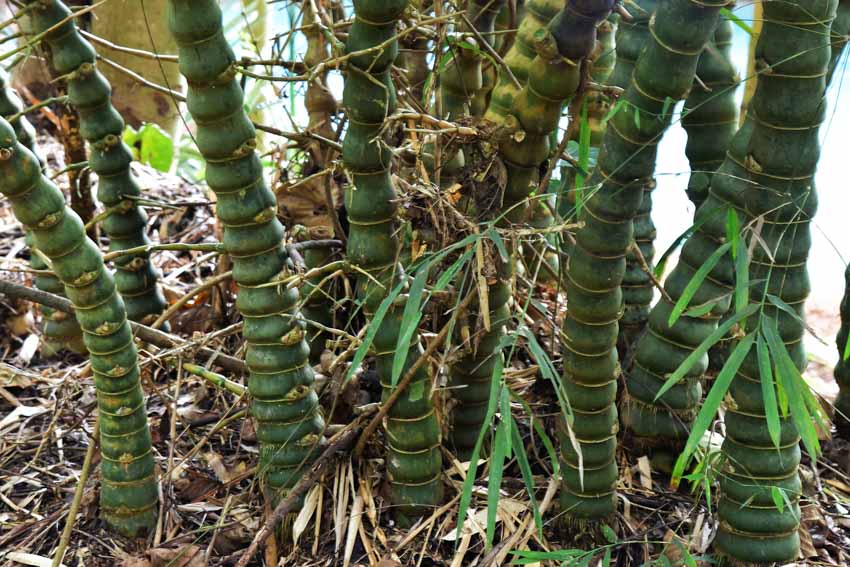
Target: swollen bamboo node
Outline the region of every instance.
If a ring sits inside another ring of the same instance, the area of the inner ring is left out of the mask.
[[[63,194],[42,174],[38,158],[18,142],[11,124],[0,118],[0,192],[10,200],[14,215],[32,234],[36,248],[51,260],[54,272],[64,286],[65,294],[75,307],[75,314],[87,348],[97,394],[100,425],[101,483],[100,505],[103,518],[112,529],[126,536],[140,536],[150,531],[156,523],[158,495],[154,461],[143,393],[140,385],[137,353],[123,301],[117,293],[112,275],[106,270],[100,249],[86,236],[81,219],[67,206]]]
[[[562,430],[561,445],[563,478],[561,504],[569,523],[599,522],[611,516],[616,510],[615,485],[618,473],[615,458],[617,423],[617,411],[614,405],[620,369],[616,350],[619,322],[623,308],[622,284],[626,268],[626,255],[634,239],[633,218],[640,208],[645,187],[653,175],[658,141],[671,122],[676,101],[684,99],[691,87],[700,54],[713,32],[721,9],[727,2],[693,2],[689,0],[672,0],[660,4],[648,25],[651,36],[638,58],[620,110],[610,119],[601,147],[596,170],[590,180],[588,192],[580,218],[585,225],[578,230],[567,268],[568,313],[564,325],[564,388],[574,413],[570,436]],[[571,436],[576,439],[578,447],[573,446]]]
[[[80,115],[80,134],[88,142],[90,150],[90,167],[98,176],[98,198],[105,208],[113,211],[102,221],[102,226],[109,239],[109,250],[123,250],[150,244],[146,231],[147,216],[142,208],[136,205],[125,208],[116,207],[120,202],[140,196],[141,190],[131,171],[132,153],[121,137],[124,129],[124,121],[110,102],[111,86],[96,67],[96,52],[89,42],[81,36],[69,9],[59,0],[40,0],[29,4],[34,33],[44,33],[52,54],[52,62],[58,74],[67,81],[69,99]],[[133,321],[154,320],[167,305],[158,283],[159,274],[146,253],[124,256],[115,262],[116,270],[115,277],[116,285],[126,304],[128,316]]]
[[[299,290],[265,285],[287,270],[287,255],[283,244],[284,228],[277,218],[275,195],[267,188],[256,146],[255,130],[243,109],[243,93],[233,71],[236,59],[223,34],[221,12],[216,0],[171,0],[168,4],[169,27],[177,42],[180,70],[188,82],[187,107],[197,125],[196,143],[206,162],[206,179],[217,200],[216,214],[223,227],[223,245],[233,262],[233,278],[238,286],[236,306],[244,319],[243,335],[247,344],[246,361],[249,369],[248,388],[252,397],[251,412],[257,422],[257,436],[260,443],[259,474],[273,501],[285,497],[325,446],[323,419],[314,387],[314,372],[308,362],[309,348],[305,340],[304,325],[298,310]]]
[[[395,265],[400,243],[396,234],[396,193],[391,174],[391,154],[380,135],[385,119],[395,111],[396,91],[390,76],[390,68],[398,53],[398,41],[387,41],[395,36],[397,21],[407,7],[407,0],[354,0],[355,17],[347,43],[348,52],[376,48],[364,55],[352,58],[346,71],[343,100],[350,123],[343,144],[342,160],[355,183],[346,190],[345,203],[350,225],[347,246],[348,259],[372,277],[358,277],[357,296],[370,320],[386,295],[397,283]],[[440,426],[434,411],[431,376],[427,364],[421,364],[408,386],[389,410],[385,424],[388,448],[387,465],[391,501],[397,521],[403,525],[409,525],[438,505],[442,498],[442,463]],[[393,392],[392,369],[402,325],[403,307],[394,303],[381,322],[373,341],[378,374],[382,387],[382,400],[386,401]],[[402,372],[403,376],[423,354],[418,332],[413,332]]]

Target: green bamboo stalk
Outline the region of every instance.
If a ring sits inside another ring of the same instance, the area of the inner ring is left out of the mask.
[[[849,264],[845,274],[845,294],[840,306],[841,324],[836,343],[839,356],[839,361],[834,370],[834,377],[840,389],[834,405],[834,416],[833,420],[839,437],[850,440],[850,359],[847,355],[847,347],[850,336],[850,266]]]
[[[833,22],[831,29],[831,57],[827,79],[827,85],[831,85],[839,60],[845,49],[850,39],[850,0],[839,0],[839,3],[836,14],[836,18]]]
[[[43,306],[41,310],[44,319],[43,336],[47,354],[54,353],[64,347],[79,353],[85,353],[81,330],[73,317]],[[8,118],[19,113],[24,107],[15,90],[9,87],[5,73],[0,73],[0,117]],[[31,152],[37,156],[34,128],[25,117],[21,116],[11,123],[18,141]],[[55,275],[39,274],[35,276],[35,284],[38,289],[63,296],[63,287],[61,282]],[[26,234],[26,243],[31,249],[30,265],[34,270],[45,271],[50,269],[33,248],[34,239],[31,233]]]
[[[834,370],[834,375],[839,387],[839,393],[835,403],[835,414],[833,419],[838,435],[846,439],[850,439],[850,360],[846,355],[846,347],[850,333],[850,264],[845,274],[845,294],[840,307],[841,320],[842,324],[837,337],[837,346],[839,354],[839,361]],[[850,0],[840,0],[831,30],[832,51],[827,80],[827,85],[831,84],[840,58],[847,46],[850,38]]]
[[[233,278],[238,286],[236,306],[244,318],[243,337],[247,343],[246,360],[249,370],[248,387],[252,397],[251,412],[257,422],[257,434],[260,445],[260,475],[271,501],[282,498],[310,466],[324,445],[324,424],[314,386],[313,371],[308,362],[309,349],[298,308],[299,290],[267,285],[287,272],[287,257],[283,244],[284,228],[277,218],[275,197],[266,185],[260,160],[256,150],[256,132],[243,108],[243,93],[236,78],[236,59],[223,34],[220,8],[215,0],[171,0],[168,4],[169,27],[177,42],[180,70],[188,81],[187,106],[197,126],[195,137],[198,148],[206,163],[206,179],[217,200],[216,214],[223,227],[223,245],[233,262]]]
[[[499,73],[496,62],[489,59],[483,62],[482,71],[482,79],[481,88],[474,94],[470,104],[470,112],[472,116],[483,116],[489,105],[491,94],[497,82]],[[495,19],[493,30],[501,33],[493,35],[490,42],[494,50],[498,53],[504,45],[506,31],[510,22],[510,7],[507,0],[497,2],[502,5]]]
[[[653,192],[656,186],[654,176],[646,181],[642,188],[643,196],[641,203],[633,219],[634,243],[644,261],[633,250],[628,253],[626,259],[626,269],[622,285],[624,309],[620,323],[618,343],[624,348],[631,344],[644,328],[654,292],[652,281],[645,269],[645,265],[651,265],[655,253],[654,244],[656,229],[652,217]],[[651,37],[649,22],[659,3],[655,0],[640,0],[634,5],[632,22],[623,21],[618,28],[615,61],[615,65],[609,80],[610,85],[626,89],[630,84],[639,55]]]
[[[424,99],[426,88],[429,81],[430,66],[428,60],[431,42],[426,34],[414,32],[407,35],[400,39],[401,49],[399,67],[406,70],[407,85],[409,93],[418,105],[426,109],[428,105]],[[409,3],[422,15],[426,12],[431,10],[431,0],[413,0]]]
[[[140,195],[141,191],[130,169],[133,154],[122,140],[124,121],[111,104],[109,84],[96,67],[96,54],[94,48],[80,35],[73,18],[51,30],[69,16],[71,11],[59,0],[40,0],[29,4],[34,33],[42,34],[52,53],[52,62],[57,73],[67,81],[69,99],[80,115],[80,133],[90,146],[90,167],[98,176],[98,198],[105,207],[114,210],[101,224],[109,240],[110,250],[120,250],[148,244],[149,240],[145,232],[147,217],[144,210],[131,199]],[[142,322],[155,320],[165,307],[165,299],[157,283],[159,273],[150,261],[148,253],[123,258],[115,263],[117,269],[115,275],[116,285],[126,304],[128,316],[131,320]]]
[[[698,209],[707,196],[712,174],[722,165],[728,145],[737,130],[738,118],[738,107],[736,99],[736,91],[740,79],[731,58],[733,29],[731,21],[724,17],[719,22],[713,40],[701,57],[697,71],[698,78],[685,102],[682,123],[688,137],[685,151],[690,163],[691,174],[687,190],[688,196]]]
[[[345,202],[350,225],[347,247],[349,260],[372,277],[358,277],[357,295],[369,320],[396,281],[395,267],[400,245],[396,232],[396,194],[391,175],[391,155],[380,135],[385,118],[395,110],[396,100],[395,88],[390,76],[391,63],[397,58],[398,41],[390,41],[385,47],[352,58],[346,70],[343,100],[349,121],[349,127],[343,143],[343,162],[354,182],[347,190]],[[416,372],[410,384],[389,410],[385,427],[388,444],[387,473],[390,486],[390,498],[398,523],[409,525],[439,503],[442,497],[442,466],[440,425],[434,412],[430,371],[424,363]],[[407,0],[355,0],[353,22],[347,44],[348,53],[372,48],[395,37],[397,21],[407,7]],[[393,393],[392,370],[398,338],[400,334],[405,296],[390,308],[381,322],[373,341],[384,401]],[[402,375],[424,354],[418,333],[414,331]]]
[[[589,78],[596,84],[614,86],[624,88],[628,85],[611,85],[610,80],[615,69],[617,60],[616,38],[619,37],[619,15],[613,14],[597,27],[597,46],[590,62]],[[581,103],[586,105],[587,124],[590,131],[590,147],[598,150],[605,130],[604,120],[611,110],[612,101],[609,95],[600,90],[587,90],[582,95]],[[576,197],[576,170],[570,166],[562,170],[564,174],[562,179],[557,202],[557,211],[562,218],[571,218],[575,213]],[[580,143],[581,129],[581,122],[572,122],[570,129],[571,140]],[[574,102],[572,105],[581,120],[582,107]],[[561,247],[565,252],[568,248],[568,241],[564,240]]]
[[[101,466],[101,513],[110,528],[126,536],[140,536],[152,529],[156,521],[158,494],[154,462],[143,394],[140,384],[137,352],[122,299],[117,293],[113,277],[105,268],[100,250],[85,234],[82,221],[65,203],[64,195],[42,174],[38,158],[17,141],[12,125],[0,118],[0,192],[10,200],[15,217],[32,232],[36,248],[51,260],[53,270],[64,286],[65,294],[75,307],[76,319],[83,331],[97,393],[100,424]]]
[[[561,442],[563,480],[560,502],[569,522],[578,524],[603,520],[613,514],[616,508],[615,486],[617,475],[616,455],[617,411],[614,404],[620,370],[616,350],[618,323],[623,307],[622,284],[628,250],[634,239],[632,220],[639,209],[646,184],[653,174],[659,139],[671,123],[675,102],[684,98],[691,87],[700,54],[714,30],[720,10],[727,2],[697,2],[689,0],[670,0],[659,5],[651,23],[652,36],[638,58],[632,79],[623,97],[624,106],[608,123],[596,169],[589,183],[590,195],[585,201],[580,218],[585,225],[578,230],[567,268],[568,313],[565,320],[564,387],[575,416],[571,429],[581,451],[575,449],[566,432],[562,431]]]
[[[706,198],[713,173],[722,165],[730,141],[737,131],[739,106],[736,99],[737,86],[740,81],[731,56],[733,30],[732,23],[728,18],[722,17],[715,32],[714,38],[701,57],[694,86],[685,104],[681,122],[688,136],[685,152],[688,158],[691,172],[686,192],[697,210]],[[724,365],[729,353],[730,340],[728,335],[711,348],[709,354],[709,367],[718,370]]]
[[[814,177],[820,153],[819,128],[826,115],[825,89],[830,57],[829,33],[838,0],[798,0],[786,3],[764,3],[764,26],[755,51],[762,72],[748,111],[752,129],[743,175],[751,185],[745,196],[747,212],[764,220],[760,237],[770,253],[758,245],[753,250],[750,267],[753,302],[765,302],[761,317],[750,317],[744,325],[744,332],[755,332],[766,325],[773,325],[799,373],[808,365],[803,340],[805,329],[805,301],[811,289],[806,265],[812,238],[810,225],[817,206]],[[776,372],[763,376],[756,349],[750,349],[730,387],[732,402],[726,413],[726,436],[722,448],[725,459],[721,477],[720,522],[715,546],[735,564],[768,564],[793,562],[798,556],[801,486],[798,471],[801,455],[798,430],[791,418],[778,417],[780,428],[778,443],[772,442],[763,393],[764,380],[773,389]],[[765,300],[770,293],[790,307],[790,313]],[[806,387],[784,381],[784,389]],[[774,500],[778,493],[784,498],[781,508]],[[772,354],[777,367],[782,364],[776,352]]]
[[[509,132],[499,149],[509,173],[503,199],[504,223],[524,222],[529,205],[527,201],[541,164],[549,155],[549,137],[558,127],[563,106],[575,93],[580,83],[580,62],[593,51],[596,38],[596,27],[610,12],[614,3],[606,0],[568,1],[547,26],[537,28],[534,38],[521,40],[534,41],[537,54],[530,62],[524,72],[528,82],[516,95],[512,112],[501,119]],[[512,294],[509,283],[512,266],[504,261],[497,266],[498,281],[489,286],[488,299],[490,327],[477,340],[476,350],[453,365],[449,374],[449,382],[457,403],[452,413],[451,444],[461,457],[468,457],[473,448],[486,416],[492,371],[501,354],[497,349],[502,332],[510,317],[509,300]],[[526,17],[536,21],[535,10],[540,7],[531,2]],[[497,103],[495,90],[488,115]],[[523,22],[517,44],[528,25]]]
[[[439,92],[441,103],[441,116],[453,121],[461,120],[471,115],[471,103],[476,94],[483,90],[482,62],[484,47],[478,37],[492,45],[495,20],[506,0],[469,0],[463,19],[457,27],[459,41],[449,46],[439,62],[440,85]],[[424,148],[426,164],[431,171],[436,171],[438,165],[440,170],[439,177],[441,187],[449,187],[456,182],[457,175],[466,165],[465,152],[458,146],[442,147],[440,163],[436,163],[436,150],[434,142],[427,142]],[[473,30],[479,32],[477,37]]]
[[[464,22],[457,26],[462,42],[468,43],[471,47],[460,45],[453,46],[448,50],[449,60],[440,73],[440,87],[443,114],[451,121],[471,115],[471,105],[473,98],[484,90],[483,67],[482,63],[484,47],[480,45],[479,36],[492,46],[494,41],[495,20],[508,0],[468,0],[465,17],[479,35],[474,35],[469,26]]]
[[[512,112],[514,107],[514,100],[518,95],[521,88],[527,83],[532,63],[537,54],[534,37],[539,31],[545,29],[554,16],[561,10],[564,4],[563,0],[529,0],[524,6],[523,15],[514,42],[503,59],[506,64],[520,84],[515,84],[509,75],[500,68],[496,84],[491,94],[489,105],[484,115],[485,119],[500,125]]]
[[[308,131],[314,132],[327,139],[334,139],[336,135],[331,119],[338,109],[335,98],[326,85],[328,72],[324,71],[307,85],[305,104],[308,114]],[[334,301],[328,290],[318,287],[325,275],[319,275],[306,280],[302,290],[305,299],[302,310],[304,317],[330,328],[334,327]],[[308,69],[313,69],[331,56],[327,39],[317,25],[312,25],[318,17],[313,12],[310,0],[305,0],[303,4],[304,22],[309,25],[303,31],[308,43],[303,62]],[[296,220],[306,226],[308,239],[329,239],[335,237],[335,228],[331,219],[335,211],[327,211],[327,214]],[[324,148],[317,144],[310,144],[304,168],[308,175],[327,167],[327,158]],[[328,333],[308,328],[308,341],[310,345],[310,362],[317,365],[324,350]],[[315,248],[304,251],[304,260],[308,269],[319,267],[330,261],[334,253],[330,248]],[[326,202],[325,187],[333,180],[323,177],[303,186],[303,191],[310,191],[318,195],[317,202]]]

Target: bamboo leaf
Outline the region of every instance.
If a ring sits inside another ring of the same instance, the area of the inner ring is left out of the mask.
[[[849,334],[843,350],[842,359],[843,361],[847,361],[850,357],[850,334]]]
[[[806,404],[800,391],[800,387],[808,388],[799,371],[793,362],[776,328],[776,321],[769,318],[763,328],[768,345],[776,365],[780,381],[787,396],[791,417],[797,427],[806,450],[813,459],[821,452],[816,430]]]
[[[422,314],[420,309],[429,272],[427,265],[418,270],[409,290],[408,298],[403,311],[400,329],[392,364],[391,385],[395,388],[407,360],[411,340],[418,329]]]
[[[765,414],[769,435],[775,447],[779,448],[781,427],[778,409],[771,363],[767,346],[762,333],[759,333],[757,340],[757,353],[760,375],[761,389],[765,407]]]
[[[485,436],[495,414],[501,392],[504,363],[502,357],[498,357],[491,378],[491,386],[489,395],[487,412],[473,450],[461,493],[459,504],[456,534],[456,543],[461,540],[461,531],[467,516],[478,466],[478,461]]]
[[[705,279],[722,257],[731,247],[731,243],[727,242],[715,250],[715,251],[700,267],[688,283],[682,293],[679,299],[676,303],[668,319],[668,325],[673,326],[687,307],[689,303],[699,289]]]
[[[502,415],[496,431],[493,450],[490,460],[489,476],[488,481],[486,537],[485,547],[487,550],[491,549],[495,533],[495,525],[500,497],[500,490],[503,474],[504,460],[510,456],[510,434],[508,430],[510,421],[510,412],[507,416]],[[508,396],[503,388],[500,394],[501,400],[507,400]]]
[[[668,379],[659,391],[655,399],[655,402],[674,385],[680,381],[686,373],[701,357],[705,355],[712,346],[725,336],[730,329],[741,320],[751,315],[757,311],[760,306],[751,304],[738,313],[726,320],[697,347],[682,363]]]
[[[739,368],[755,342],[756,334],[752,333],[745,337],[736,345],[717,377],[708,394],[692,427],[684,449],[678,458],[672,476],[672,484],[677,486],[692,455],[697,448],[704,434],[708,429],[713,421],[728,390]]]
[[[754,36],[754,32],[751,26],[749,25],[736,15],[728,8],[722,8],[720,11],[721,16],[727,19],[745,32],[752,37]]]
[[[738,250],[735,254],[735,312],[740,312],[749,302],[749,290],[750,286],[749,269],[749,257],[747,249],[743,239],[738,239],[732,248],[733,251]]]
[[[579,155],[578,162],[579,168],[576,174],[575,193],[576,215],[580,215],[582,211],[584,198],[583,192],[583,188],[585,184],[586,176],[584,172],[588,170],[589,165],[591,138],[591,129],[588,117],[588,106],[586,98],[582,105],[580,117],[579,150]]]
[[[737,259],[738,249],[738,245],[740,238],[740,223],[736,212],[734,208],[731,207],[727,209],[727,215],[725,227],[726,233],[726,241],[730,243],[733,259]]]
[[[367,355],[376,334],[391,305],[401,292],[403,286],[400,282],[383,300],[373,315],[362,343],[360,344],[355,352],[348,370],[345,377],[344,382],[349,381],[359,367]]]
[[[506,247],[502,238],[498,233],[493,226],[490,226],[486,232],[487,235],[494,243],[502,261],[506,263],[510,261],[510,255]]]
[[[538,508],[535,493],[533,473],[529,463],[519,430],[512,415],[510,418],[512,445],[517,448],[513,453],[516,457],[529,497],[534,520],[539,536],[542,537],[543,533],[543,528],[542,517]]]
[[[791,316],[795,319],[803,324],[807,331],[823,345],[828,346],[828,343],[818,335],[816,331],[807,323],[805,319],[798,314],[789,304],[776,295],[770,294],[765,294],[768,301]]]

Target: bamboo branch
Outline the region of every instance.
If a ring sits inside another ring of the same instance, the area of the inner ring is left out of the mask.
[[[65,313],[74,314],[74,309],[69,300],[50,293],[20,285],[12,282],[0,280],[0,294],[16,298],[25,299]],[[190,342],[171,334],[160,331],[139,323],[130,321],[131,327],[138,338],[161,348],[173,348]],[[195,356],[211,358],[216,364],[229,371],[241,374],[248,374],[247,366],[243,361],[207,347],[198,347]]]

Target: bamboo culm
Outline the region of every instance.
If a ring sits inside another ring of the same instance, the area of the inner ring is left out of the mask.
[[[695,82],[690,94],[685,102],[682,123],[688,137],[685,151],[689,161],[691,172],[687,193],[697,209],[706,198],[712,175],[723,163],[728,145],[737,130],[738,120],[738,108],[736,93],[740,79],[731,58],[733,29],[731,21],[723,16],[718,24],[713,40],[700,58],[697,73],[699,80]]]
[[[656,235],[656,228],[652,218],[653,192],[656,187],[654,176],[647,179],[642,188],[643,196],[640,206],[633,220],[634,244],[644,261],[632,250],[627,254],[626,267],[622,285],[624,309],[620,322],[619,345],[627,348],[642,331],[645,326],[650,304],[653,298],[654,290],[651,279],[645,268],[645,264],[650,267],[655,253],[654,243]],[[632,22],[621,22],[616,38],[617,42],[614,68],[609,78],[610,85],[625,89],[629,87],[640,52],[651,38],[650,19],[658,4],[657,0],[641,0],[634,5]]]
[[[688,136],[685,151],[691,171],[686,192],[697,210],[707,196],[712,176],[723,162],[729,144],[737,129],[739,121],[739,107],[736,96],[737,87],[740,80],[731,57],[733,33],[732,23],[727,17],[721,17],[713,39],[701,57],[694,86],[684,106],[682,124]],[[709,350],[709,368],[720,370],[727,359],[731,342],[728,334]]]
[[[308,130],[319,134],[328,139],[334,139],[336,135],[331,119],[338,109],[336,99],[326,85],[328,72],[324,72],[307,86],[305,104],[308,114]],[[318,287],[325,276],[321,275],[307,279],[301,292],[305,299],[301,311],[307,320],[317,322],[329,328],[334,328],[334,299],[329,289]],[[305,28],[304,34],[308,43],[304,58],[305,65],[311,69],[329,57],[330,53],[328,42],[318,25],[314,24]],[[313,215],[309,218],[297,220],[306,225],[309,239],[329,239],[336,235],[331,217],[335,211],[328,211],[323,215]],[[307,328],[310,347],[310,361],[314,364],[318,363],[328,338],[328,333]],[[327,163],[323,148],[317,144],[310,144],[304,172],[309,175],[325,167]],[[305,250],[304,259],[308,269],[319,267],[330,261],[334,253],[330,248]],[[323,177],[306,185],[303,190],[317,193],[319,202],[325,202],[325,184],[334,182]],[[305,0],[303,5],[304,19],[313,24],[318,16],[312,12],[311,0]]]
[[[470,43],[476,49],[458,45],[449,48],[449,60],[440,72],[440,87],[443,114],[450,120],[456,120],[470,115],[472,99],[484,89],[482,57],[479,51],[484,51],[483,47],[478,46],[479,40],[464,22],[458,29],[462,34],[463,40]],[[508,0],[469,0],[466,9],[466,17],[480,36],[492,46],[494,42],[494,33],[496,19]]]
[[[632,79],[623,97],[625,104],[608,122],[596,169],[589,182],[589,189],[580,218],[585,225],[578,230],[567,268],[568,313],[564,323],[564,388],[573,410],[572,433],[580,448],[580,457],[563,425],[561,434],[562,476],[561,504],[568,522],[575,524],[592,523],[610,517],[616,510],[615,484],[619,475],[615,458],[617,426],[616,393],[620,370],[616,348],[619,321],[623,308],[622,284],[628,250],[634,240],[633,219],[640,207],[646,184],[653,177],[658,141],[672,121],[674,102],[685,98],[692,84],[699,57],[714,29],[724,1],[713,2],[670,0],[659,5],[650,23],[652,35],[637,60]]]
[[[169,27],[178,44],[179,67],[188,82],[187,107],[197,126],[195,137],[198,148],[206,163],[206,179],[217,200],[216,213],[223,228],[223,244],[233,263],[233,278],[238,285],[236,305],[244,320],[243,335],[247,345],[246,360],[249,370],[248,385],[260,448],[259,473],[271,501],[285,497],[325,446],[324,423],[315,389],[313,371],[308,362],[309,348],[305,340],[304,323],[298,310],[299,294],[297,289],[266,285],[287,273],[287,256],[283,244],[284,228],[277,218],[275,196],[266,185],[259,156],[256,151],[256,133],[243,108],[243,94],[236,77],[236,59],[223,34],[221,12],[216,0],[171,0],[168,4]]]
[[[32,233],[35,245],[51,262],[53,270],[64,286],[65,294],[74,306],[76,319],[83,332],[96,389],[100,424],[101,481],[100,502],[101,514],[111,529],[126,536],[141,536],[150,531],[156,523],[158,496],[155,467],[143,393],[141,386],[137,352],[122,298],[118,295],[113,277],[105,268],[101,251],[86,235],[81,219],[67,206],[63,194],[42,174],[38,158],[17,141],[12,126],[0,118],[0,192],[10,199],[15,217]]]
[[[521,89],[528,81],[530,69],[533,61],[537,55],[535,36],[540,30],[545,30],[551,20],[564,7],[564,0],[530,0],[524,5],[523,14],[514,42],[503,59],[506,64],[520,84],[516,85],[506,73],[499,69],[498,78],[490,96],[489,106],[483,116],[489,121],[500,124],[510,115],[514,107],[514,100],[518,95]]]
[[[82,339],[82,332],[75,319],[66,314],[43,306],[41,310],[44,320],[43,332],[45,347],[52,353],[66,347],[75,352],[85,353],[85,346]],[[0,116],[7,119],[23,110],[23,104],[15,91],[7,85],[7,76],[0,72]],[[11,123],[18,141],[37,157],[35,141],[35,130],[26,118],[22,115]],[[59,295],[64,293],[62,282],[53,274],[36,274],[34,283],[38,289]],[[34,270],[45,271],[50,269],[33,248],[35,238],[28,232],[25,240],[31,250],[30,265]]]
[[[838,435],[846,439],[850,439],[850,359],[845,358],[845,351],[850,331],[850,264],[845,273],[845,294],[840,307],[841,325],[837,338],[837,344],[839,359],[834,371],[834,376],[839,388],[839,393],[835,403],[835,415],[833,421],[836,427]],[[827,85],[831,84],[839,61],[846,48],[850,34],[850,0],[840,0],[831,30],[832,51],[827,80]]]
[[[744,196],[749,217],[764,219],[760,236],[767,250],[756,245],[750,261],[751,301],[765,303],[761,316],[747,319],[743,332],[757,332],[759,325],[774,325],[797,370],[803,372],[808,362],[803,342],[805,327],[805,301],[811,288],[806,265],[812,238],[810,226],[817,204],[814,176],[820,154],[819,127],[826,115],[825,88],[830,58],[829,31],[838,0],[799,0],[785,4],[765,3],[763,29],[756,47],[756,58],[762,71],[748,113],[753,127],[743,174],[751,186]],[[780,437],[778,446],[771,441],[762,391],[762,377],[756,349],[750,349],[730,387],[732,402],[726,413],[726,436],[722,448],[725,457],[721,480],[721,496],[718,508],[720,523],[715,545],[721,553],[742,564],[768,564],[793,562],[799,555],[800,498],[801,490],[798,469],[801,457],[798,432],[791,418],[780,418]],[[791,314],[765,300],[766,294],[775,295],[791,308]],[[773,496],[778,490],[787,504],[777,508]]]
[[[845,274],[845,293],[840,307],[841,325],[836,341],[839,357],[839,361],[834,370],[834,377],[840,389],[834,405],[834,416],[833,421],[839,436],[845,439],[850,439],[850,358],[845,356],[850,332],[850,266],[849,264]]]
[[[400,245],[396,232],[396,193],[391,174],[391,153],[380,136],[384,121],[396,108],[396,91],[390,76],[390,68],[398,53],[398,41],[389,41],[385,47],[350,59],[346,70],[343,101],[350,125],[343,141],[343,163],[354,182],[346,191],[345,203],[350,225],[347,246],[348,260],[372,276],[357,278],[357,294],[367,317],[371,318],[386,295],[397,284],[395,267]],[[408,526],[437,505],[442,499],[442,473],[441,433],[433,402],[432,379],[427,364],[422,364],[388,413],[385,426],[388,447],[387,468],[391,503],[397,522]],[[395,37],[397,21],[407,7],[407,0],[354,0],[354,19],[347,43],[348,53],[372,48]],[[377,370],[385,400],[393,393],[392,368],[402,324],[403,306],[406,297],[403,293],[386,314],[371,344],[376,354]],[[413,332],[402,376],[423,354],[418,332]]]
[[[549,136],[558,126],[563,105],[574,95],[580,82],[580,62],[593,51],[596,38],[596,27],[609,13],[614,3],[604,0],[592,0],[585,2],[567,2],[563,10],[554,15],[547,27],[537,27],[533,38],[521,39],[526,19],[539,21],[535,11],[542,7],[534,3],[529,4],[517,41],[533,41],[537,55],[525,66],[526,85],[516,93],[511,113],[502,117],[503,125],[511,131],[499,149],[508,170],[508,180],[502,202],[506,222],[524,221],[529,206],[527,199],[541,163],[549,156]],[[511,296],[510,281],[511,267],[507,262],[497,262],[497,281],[489,286],[490,329],[482,331],[475,351],[456,362],[449,371],[449,382],[457,403],[452,412],[451,443],[460,457],[467,457],[474,446],[486,416],[492,371],[501,354],[497,348],[504,328],[510,318],[509,300]],[[486,118],[495,105],[500,105],[495,91]],[[524,47],[516,52],[524,56]]]
[[[624,404],[623,422],[641,444],[666,461],[673,455],[669,445],[679,446],[686,438],[702,395],[701,378],[707,367],[707,358],[692,367],[683,381],[672,388],[655,402],[655,397],[669,374],[675,371],[684,359],[716,329],[719,321],[728,310],[734,285],[734,275],[730,257],[721,258],[692,300],[692,305],[714,304],[712,311],[706,315],[691,317],[683,314],[671,329],[667,323],[673,308],[690,280],[702,264],[723,242],[723,238],[714,236],[718,226],[699,225],[695,233],[683,246],[679,261],[665,281],[665,295],[649,313],[647,333],[636,343],[634,362],[628,370],[627,398]],[[688,192],[693,201],[702,203],[695,216],[698,220],[708,215],[713,223],[723,224],[726,218],[721,211],[734,210],[742,220],[746,215],[741,182],[732,178],[736,174],[735,163],[746,159],[749,128],[744,128],[725,145],[720,145],[729,134],[724,120],[736,112],[728,107],[727,93],[704,93],[696,82],[685,105],[693,110],[683,120],[689,120],[688,152],[694,160],[701,159],[709,168],[720,154],[725,158],[723,173],[718,177],[711,200],[703,189],[693,190],[708,184],[715,178],[704,170],[693,170]],[[721,86],[731,80],[734,69],[729,69],[708,47],[700,58],[700,63],[709,80],[715,79]],[[720,21],[714,38],[726,38]],[[703,127],[695,125],[704,122],[717,123],[717,127]],[[697,106],[700,99],[705,106]]]
[[[104,207],[112,211],[102,222],[103,230],[109,238],[109,250],[122,250],[150,244],[146,231],[147,215],[134,199],[142,194],[130,167],[133,153],[123,141],[124,121],[112,105],[110,85],[96,67],[96,52],[89,42],[81,36],[69,9],[59,0],[40,0],[29,4],[34,33],[42,33],[58,25],[44,36],[51,52],[52,63],[58,75],[66,80],[69,99],[80,115],[80,134],[89,143],[89,165],[98,177],[98,198]],[[158,283],[159,273],[150,260],[148,254],[141,253],[123,257],[115,263],[116,268],[115,279],[118,290],[125,302],[129,319],[140,322],[153,321],[167,305]]]

